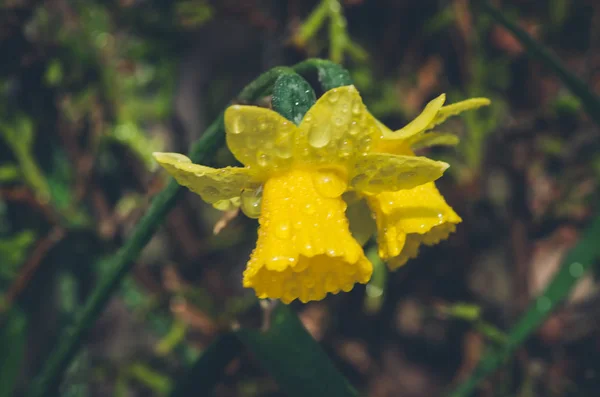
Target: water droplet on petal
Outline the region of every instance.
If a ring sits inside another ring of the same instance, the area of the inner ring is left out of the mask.
[[[307,203],[304,208],[304,212],[309,215],[314,214],[316,210],[315,209],[313,205],[309,203]]]
[[[353,150],[353,145],[351,141],[346,139],[339,141],[339,156],[342,157],[347,157],[351,155]]]
[[[241,194],[241,209],[244,214],[250,218],[257,219],[260,215],[261,210],[262,194],[262,186],[257,189],[244,189]]]
[[[259,166],[264,167],[268,166],[270,161],[270,156],[266,153],[262,152],[258,152],[257,155],[257,162]]]
[[[352,108],[352,113],[356,115],[360,114],[362,109],[362,107],[360,103],[359,102],[355,102]]]
[[[207,186],[202,189],[202,195],[207,196],[214,196],[219,195],[219,190],[216,188],[212,186]]]
[[[332,102],[332,104],[337,102],[339,98],[340,94],[338,93],[336,89],[332,90],[331,89],[331,94],[330,94],[328,99],[331,104]]]
[[[351,184],[354,185],[364,182],[367,178],[367,175],[363,174],[359,174],[355,176],[354,176],[351,181]]]
[[[308,141],[309,145],[315,148],[321,148],[325,146],[330,142],[331,138],[331,134],[329,125],[316,125],[309,131]]]
[[[396,170],[396,167],[393,165],[389,165],[382,167],[380,170],[380,175],[384,177],[386,177],[394,174]]]
[[[275,148],[275,153],[279,158],[286,159],[290,158],[292,155],[292,150],[290,146],[291,145],[280,145],[276,147]]]
[[[416,173],[412,171],[411,172],[401,173],[397,175],[397,180],[400,182],[408,180],[416,175]]]
[[[288,239],[290,236],[290,227],[289,223],[286,222],[282,222],[275,227],[275,234],[278,238],[283,239]]]
[[[349,130],[348,131],[350,135],[355,135],[359,133],[360,129],[360,128],[359,124],[355,121],[353,121],[350,126]]]
[[[341,175],[337,175],[336,171],[322,171],[317,173],[313,177],[313,182],[314,186],[318,193],[325,197],[330,198],[335,198],[340,196],[346,191],[347,185],[344,179]]]
[[[233,134],[239,134],[244,132],[245,128],[245,124],[242,118],[243,117],[238,117],[234,119],[232,129],[230,132]]]

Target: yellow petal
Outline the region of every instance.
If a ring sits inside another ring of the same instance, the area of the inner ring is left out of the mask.
[[[381,135],[381,131],[378,127],[376,121],[366,109],[358,92],[354,86],[343,86],[326,92],[306,114],[299,127],[294,150],[294,157],[299,163],[316,165],[327,164],[338,164],[342,167],[349,162],[356,156],[369,152]]]
[[[354,283],[367,283],[372,273],[372,265],[365,256],[361,246],[352,238],[344,212],[346,206],[341,197],[326,197],[315,187],[314,180],[320,177],[313,172],[295,169],[268,179],[263,188],[262,205],[258,240],[244,275],[244,286],[254,288],[258,297],[280,299],[287,304],[297,298],[304,302],[323,299],[327,293],[337,293],[341,290],[346,291],[352,290]]]
[[[378,230],[379,253],[381,257],[385,259],[398,256],[404,252],[402,259],[394,263],[403,263],[418,252],[418,246],[422,243],[429,245],[437,244],[441,239],[445,239],[455,228],[455,224],[460,223],[461,219],[446,202],[433,183],[427,183],[412,189],[402,190],[395,192],[385,192],[367,197],[368,204],[375,214]]]
[[[192,163],[188,157],[177,153],[159,153],[152,153],[157,162],[166,169],[168,173],[176,179],[178,183],[188,188],[195,193],[200,195],[203,200],[211,204],[215,204],[218,209],[225,208],[229,208],[229,204],[226,205],[226,199],[232,206],[238,201],[234,200],[239,197],[241,192],[244,187],[255,185],[257,183],[251,175],[250,171],[246,168],[227,167],[220,169],[216,169]]]
[[[382,153],[373,153],[362,157],[357,160],[350,176],[351,180],[350,183],[355,190],[366,193],[377,193],[385,191],[396,191],[402,189],[409,189],[422,184],[438,179],[449,166],[447,163],[432,160],[425,157],[397,155]]]
[[[461,140],[455,135],[450,133],[430,132],[417,135],[409,140],[409,144],[412,150],[416,150],[433,146],[456,146]]]
[[[409,260],[417,257],[419,252],[419,248],[421,243],[420,239],[420,235],[406,235],[403,241],[403,245],[402,250],[398,255],[393,257],[389,257],[386,261],[388,268],[393,271],[404,265]],[[380,253],[381,251],[381,244],[380,246]]]
[[[447,239],[450,234],[454,232],[456,228],[454,224],[450,223],[446,223],[432,228],[426,235],[416,234],[410,234],[406,235],[406,239],[402,250],[398,256],[390,257],[386,262],[390,270],[395,270],[404,265],[409,260],[418,256],[421,244],[429,245],[429,246],[437,244],[439,241]]]
[[[486,98],[473,98],[455,103],[450,105],[444,106],[438,111],[435,117],[427,127],[428,130],[444,122],[448,118],[459,114],[465,111],[472,110],[476,109],[481,107],[490,105],[491,101]]]
[[[446,98],[445,94],[441,94],[441,95],[429,102],[419,116],[418,116],[403,128],[384,137],[386,139],[398,139],[402,140],[407,139],[427,129],[435,118],[444,103]]]
[[[226,142],[229,148],[238,161],[254,170],[265,173],[287,169],[292,162],[292,157],[294,138],[297,127],[291,122],[272,110],[253,106],[234,105],[226,109],[225,116]]]

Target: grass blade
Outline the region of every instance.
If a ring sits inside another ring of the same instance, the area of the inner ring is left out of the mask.
[[[484,379],[506,362],[520,345],[537,329],[557,305],[566,299],[578,281],[593,265],[600,257],[600,246],[597,242],[600,238],[600,216],[597,216],[585,232],[578,244],[567,254],[559,270],[541,295],[531,303],[528,309],[511,329],[508,335],[507,342],[504,346],[490,351],[483,356],[478,366],[467,380],[460,384],[449,396],[454,397],[468,397]]]

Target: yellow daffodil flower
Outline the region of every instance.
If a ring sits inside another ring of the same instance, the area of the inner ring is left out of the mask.
[[[259,219],[258,241],[244,273],[243,286],[253,288],[259,298],[276,298],[288,303],[298,298],[303,302],[323,299],[327,293],[352,290],[354,283],[365,283],[370,279],[372,268],[361,247],[351,235],[345,214],[346,204],[341,196],[348,189],[367,195],[412,188],[439,178],[449,165],[422,157],[373,152],[381,143],[382,133],[375,120],[367,111],[356,89],[351,85],[327,91],[309,110],[297,126],[274,111],[259,107],[234,105],[225,110],[226,143],[233,154],[245,166],[216,169],[194,164],[184,155],[169,153],[155,153],[156,160],[178,181],[218,208],[227,208],[239,201],[244,212]]]
[[[393,270],[405,264],[408,260],[417,256],[420,244],[433,245],[446,238],[455,230],[455,226],[462,220],[446,202],[437,189],[433,182],[429,182],[411,189],[367,195],[367,203],[374,213],[377,226],[379,255],[382,259],[387,260],[388,266]],[[490,101],[485,98],[474,98],[443,107],[446,96],[442,94],[428,104],[420,115],[410,123],[400,130],[393,132],[381,123],[382,137],[373,148],[374,152],[413,156],[415,149],[439,144],[454,145],[459,142],[455,135],[427,131],[444,122],[447,118],[465,111],[489,105]]]

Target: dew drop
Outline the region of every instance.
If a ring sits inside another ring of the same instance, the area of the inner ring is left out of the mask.
[[[290,227],[289,223],[286,222],[282,222],[275,227],[275,234],[278,238],[283,239],[288,239],[290,236]]]
[[[268,166],[270,161],[270,156],[266,153],[262,152],[258,152],[257,155],[257,162],[259,166],[264,167]]]
[[[289,144],[283,144],[282,145],[276,146],[275,149],[275,153],[279,158],[286,159],[290,158],[292,155],[292,150]]]
[[[340,196],[343,194],[347,187],[345,180],[334,171],[322,171],[313,175],[313,182],[314,186],[318,193],[324,197],[331,198],[335,198]]]
[[[336,117],[334,121],[335,125],[337,126],[341,126],[345,123],[344,122],[343,118],[340,117]]]
[[[350,135],[356,135],[359,133],[360,129],[359,124],[355,121],[353,121],[350,126],[349,131],[348,131]]]
[[[216,188],[212,186],[207,186],[202,189],[202,195],[205,196],[214,196],[212,197],[219,195],[219,190]]]
[[[352,107],[352,113],[356,115],[360,114],[362,109],[361,106],[362,105],[358,102],[355,102],[353,106]]]
[[[307,203],[304,208],[304,212],[309,215],[310,215],[314,214],[316,210],[314,206],[310,203]]]
[[[414,177],[416,174],[416,173],[412,171],[410,172],[402,173],[398,174],[397,179],[397,180],[401,182],[407,180]]]
[[[339,155],[342,157],[347,157],[351,155],[352,154],[353,146],[352,142],[346,139],[343,140],[339,142]]]
[[[238,117],[234,119],[233,126],[232,130],[230,132],[233,134],[240,134],[244,132],[245,128],[245,124],[242,118],[240,117]]]
[[[268,128],[268,124],[265,122],[261,122],[259,125],[259,129],[264,132]]]
[[[336,103],[339,99],[340,94],[339,93],[336,89],[332,90],[331,89],[331,94],[330,94],[328,99],[331,104]]]
[[[309,145],[315,148],[321,148],[325,146],[329,143],[331,139],[331,134],[329,125],[316,125],[309,131],[308,141]]]
[[[380,169],[380,175],[384,177],[387,177],[392,175],[395,173],[396,167],[392,165],[388,165],[383,167]]]
[[[352,178],[351,183],[352,185],[356,185],[361,183],[367,180],[367,175],[363,174],[358,174]]]
[[[262,186],[257,189],[244,189],[241,194],[241,209],[244,214],[250,218],[255,219],[260,216],[261,209],[262,195]]]

